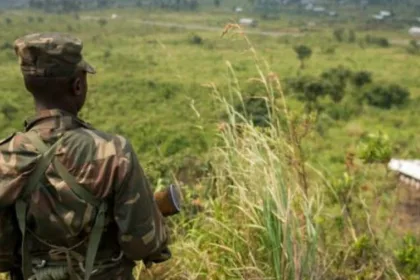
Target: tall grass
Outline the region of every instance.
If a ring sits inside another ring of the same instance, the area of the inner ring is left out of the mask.
[[[239,113],[236,102],[244,106],[244,97],[232,66],[227,63],[231,79],[229,94],[219,92],[215,85],[209,85],[219,105],[225,109],[227,121],[219,125],[220,144],[211,152],[211,160],[213,167],[212,181],[207,182],[205,211],[190,219],[184,217],[175,226],[174,259],[167,265],[171,268],[164,275],[164,279],[319,279],[321,268],[317,262],[318,250],[318,229],[315,221],[322,208],[322,198],[317,185],[309,183],[296,126],[289,115],[279,80],[265,65],[261,65],[255,50],[251,47],[251,52],[255,60],[258,77],[253,80],[262,83],[267,93],[259,97],[265,100],[269,112],[266,125],[262,127],[255,126],[247,112]]]
[[[254,126],[251,115],[246,110],[246,97],[241,90],[242,86],[231,64],[227,62],[229,73],[229,92],[220,92],[214,83],[209,85],[218,104],[226,112],[227,120],[219,125],[220,143],[211,151],[212,173],[210,180],[204,181],[204,211],[193,216],[184,215],[174,222],[173,229],[174,242],[172,246],[174,257],[170,262],[152,269],[152,274],[159,279],[273,279],[279,280],[306,279],[401,279],[396,269],[391,255],[383,247],[375,234],[370,232],[370,218],[368,206],[364,207],[361,215],[350,216],[347,212],[353,207],[358,208],[358,199],[365,204],[363,197],[356,193],[352,202],[333,199],[348,180],[335,184],[334,178],[326,178],[308,163],[305,156],[305,137],[310,129],[312,118],[289,110],[278,76],[272,72],[268,64],[260,58],[250,42],[236,25],[229,25],[226,32],[233,28],[243,37],[255,62],[257,77],[250,80],[261,84],[266,91],[258,97],[265,101],[268,113],[266,125]],[[360,187],[360,183],[355,183],[351,189]],[[348,196],[354,195],[348,190]]]

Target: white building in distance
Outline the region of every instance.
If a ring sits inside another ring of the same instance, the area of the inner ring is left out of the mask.
[[[242,18],[239,20],[239,24],[245,26],[256,27],[258,24],[256,20],[251,18]]]
[[[418,27],[414,26],[410,28],[409,31],[408,31],[411,36],[416,37],[420,37],[420,27]]]

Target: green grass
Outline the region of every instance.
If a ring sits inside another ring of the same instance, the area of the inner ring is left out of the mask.
[[[384,48],[359,44],[366,34],[399,39],[409,39],[402,29],[361,30],[362,23],[340,21],[340,26],[355,29],[358,40],[354,43],[337,43],[331,34],[335,27],[320,19],[317,26],[304,32],[302,37],[270,37],[258,35],[243,36],[232,31],[222,37],[223,27],[237,19],[228,13],[209,14],[203,11],[199,14],[118,10],[119,20],[109,20],[103,28],[94,20],[77,19],[66,15],[55,16],[25,11],[6,12],[0,15],[0,56],[0,94],[1,98],[0,131],[3,136],[22,128],[23,120],[33,112],[31,97],[25,92],[14,53],[6,45],[21,35],[41,31],[58,31],[71,32],[84,40],[86,58],[97,68],[98,74],[91,77],[88,103],[82,112],[82,117],[99,129],[124,135],[133,142],[142,164],[154,184],[171,180],[172,171],[182,183],[187,194],[199,194],[206,211],[195,216],[188,212],[173,219],[174,257],[168,264],[154,268],[153,273],[171,279],[373,279],[398,279],[393,255],[407,229],[403,227],[392,228],[388,221],[397,202],[395,181],[380,164],[366,165],[356,158],[354,171],[345,166],[347,152],[356,152],[362,136],[383,131],[389,135],[393,157],[416,157],[419,153],[420,137],[417,132],[420,122],[416,117],[420,96],[418,56],[409,55],[403,46]],[[360,112],[345,120],[335,120],[325,113],[316,120],[304,114],[302,103],[282,90],[285,79],[300,74],[317,75],[340,64],[354,71],[363,70],[372,71],[375,83],[394,82],[408,88],[411,93],[410,102],[403,107],[386,110],[350,103]],[[237,109],[252,94],[266,98],[270,107],[270,126],[263,128],[254,126]],[[297,31],[307,20],[295,14],[275,21],[261,21],[261,29]],[[207,25],[220,28],[220,32],[187,30],[143,25],[137,19]],[[302,71],[292,47],[304,43],[312,48],[313,54]],[[108,18],[113,10],[80,14]],[[193,44],[193,35],[201,37],[203,43]],[[6,16],[13,20],[11,24],[4,23]]]

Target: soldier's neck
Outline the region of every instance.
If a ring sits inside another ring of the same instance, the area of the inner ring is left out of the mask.
[[[72,104],[64,104],[44,102],[35,101],[35,108],[37,113],[47,110],[60,110],[65,111],[72,114],[76,116],[78,115],[78,111],[76,107],[77,106],[72,106]]]

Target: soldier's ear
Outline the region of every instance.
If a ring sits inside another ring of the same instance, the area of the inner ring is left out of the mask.
[[[81,73],[77,75],[76,76],[72,82],[72,93],[77,96],[80,96],[85,94],[86,92],[87,84],[86,77],[86,73]]]
[[[72,93],[77,96],[82,94],[82,82],[80,77],[75,77],[77,78],[73,79],[72,84]]]

